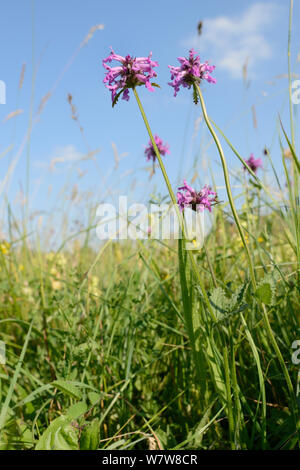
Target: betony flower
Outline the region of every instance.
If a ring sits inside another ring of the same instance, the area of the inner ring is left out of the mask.
[[[176,96],[181,86],[190,88],[191,86],[196,84],[200,84],[202,80],[206,80],[210,83],[216,83],[216,79],[209,74],[216,68],[208,64],[208,62],[202,63],[200,61],[200,57],[196,55],[194,49],[189,50],[189,58],[179,57],[177,58],[181,65],[178,67],[168,65],[171,75],[171,80],[168,84],[174,88],[174,96]]]
[[[156,144],[160,154],[164,156],[165,154],[169,154],[170,153],[169,149],[169,145],[166,143],[164,144],[161,138],[157,135],[155,135],[154,138]],[[145,150],[145,154],[147,158],[148,161],[152,159],[154,163],[156,159],[156,155],[151,140],[150,140],[148,145]]]
[[[152,53],[150,53],[148,57],[142,57],[136,58],[129,55],[125,57],[115,54],[113,50],[112,50],[109,56],[103,60],[103,66],[107,71],[106,75],[103,81],[105,85],[111,92],[112,101],[114,105],[119,95],[123,92],[122,99],[129,101],[129,89],[144,84],[149,91],[154,91],[153,84],[149,81],[158,75],[154,72],[153,68],[159,66],[156,61],[151,60]],[[114,60],[117,61],[121,64],[115,67],[111,67],[106,63]]]
[[[210,187],[206,185],[198,192],[187,184],[186,180],[183,181],[183,186],[178,188],[177,197],[177,202],[179,206],[181,211],[183,211],[185,207],[189,207],[193,210],[198,212],[202,212],[207,208],[211,213],[211,208],[217,201],[217,194],[212,191]],[[183,193],[180,191],[184,191]]]
[[[257,172],[258,168],[262,168],[263,167],[263,163],[261,159],[260,158],[256,159],[255,160],[253,153],[251,153],[249,159],[245,161],[252,171],[255,173]],[[247,168],[244,165],[243,170],[244,168],[244,172]]]

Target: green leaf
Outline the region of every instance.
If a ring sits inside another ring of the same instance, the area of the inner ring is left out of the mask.
[[[117,441],[110,445],[105,448],[105,450],[113,450],[118,448],[124,445],[125,443],[126,445],[126,440],[124,439],[119,439],[121,440]]]
[[[231,297],[229,307],[231,311],[240,311],[247,307],[248,305],[244,303],[243,304],[244,297],[249,285],[250,284],[246,281],[243,285],[239,286]]]
[[[99,446],[100,432],[100,423],[99,419],[94,419],[92,423],[85,427],[82,433],[80,441],[80,449],[83,450],[97,450],[98,446]]]
[[[245,293],[248,287],[248,283],[245,283],[236,289],[236,291],[229,298],[221,287],[214,288],[210,296],[210,302],[213,308],[214,312],[216,318],[218,323],[222,321],[227,320],[233,315],[238,313],[246,309],[248,305],[243,301]]]
[[[294,161],[299,173],[300,173],[300,163],[297,157],[294,149],[293,146],[290,141],[286,133],[280,118],[279,118],[282,129],[287,142],[291,152],[292,156],[294,160]]]
[[[151,83],[152,86],[159,88],[161,88],[160,85],[159,85],[156,83]]]
[[[42,435],[36,445],[35,450],[78,450],[78,432],[71,423],[71,419],[65,416],[61,416],[52,421],[46,430]]]
[[[203,430],[206,426],[209,421],[209,420],[212,410],[213,407],[217,401],[216,397],[206,410],[203,415],[200,421],[197,425],[193,430],[189,432],[188,437],[191,440],[189,444],[192,448],[197,449],[201,447],[203,438],[204,436]]]
[[[260,190],[261,189],[261,185],[256,183],[254,180],[250,179],[249,178],[249,183],[253,185],[252,186]]]
[[[271,287],[269,283],[265,283],[256,289],[256,297],[260,299],[261,301],[267,305],[270,305],[272,302],[272,292]]]
[[[19,359],[12,378],[4,403],[1,410],[0,417],[0,430],[4,425],[6,420],[6,416],[8,412],[10,403],[20,371],[21,371],[22,363],[24,359],[28,344],[32,329],[33,325],[33,320],[32,320],[28,329]]]
[[[75,419],[87,412],[88,407],[85,401],[81,401],[79,402],[78,402],[69,407],[69,408],[67,411],[67,416],[70,418]]]
[[[82,398],[82,396],[80,392],[75,386],[71,384],[67,381],[60,379],[53,382],[52,381],[52,385],[67,395],[68,395],[73,398],[78,399],[78,400]]]
[[[101,398],[101,395],[97,393],[93,392],[89,392],[88,395],[88,397],[92,405],[93,405],[98,402]]]
[[[225,293],[223,289],[219,287],[218,287],[214,289],[213,290],[210,297],[210,302],[213,308],[216,319],[219,320],[223,319],[226,314],[227,314],[229,306],[229,299],[227,298]]]
[[[276,276],[275,272],[273,277],[271,272],[265,276],[259,283],[257,288],[255,292],[255,296],[262,302],[267,305],[273,305],[275,299],[276,289]]]

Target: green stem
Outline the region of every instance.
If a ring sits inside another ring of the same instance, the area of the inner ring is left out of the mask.
[[[204,248],[208,264],[209,269],[211,276],[214,287],[217,288],[218,286],[216,278],[211,261],[207,248],[205,240],[204,241]]]
[[[232,400],[231,391],[230,374],[229,370],[228,353],[226,345],[223,349],[223,355],[225,374],[225,381],[227,400],[227,410],[228,416],[229,432],[230,438],[231,450],[235,450],[234,433],[234,422],[233,415]]]
[[[293,112],[292,89],[292,81],[291,58],[291,37],[292,27],[293,5],[293,0],[290,0],[289,22],[288,39],[288,49],[287,53],[288,57],[288,71],[289,93],[289,105],[290,117],[291,139],[291,144],[295,152],[296,151],[295,144],[295,136],[294,127]],[[297,203],[299,195],[299,173],[296,164],[295,160],[293,160],[292,172],[293,174],[294,191],[295,209],[298,213],[299,207]],[[298,268],[299,266],[299,253],[300,251],[298,235],[299,231],[297,220],[297,214],[296,217],[295,231],[296,235],[297,250]],[[298,283],[300,283],[300,274],[298,271]]]
[[[230,185],[228,169],[224,154],[220,143],[217,136],[212,127],[207,114],[206,109],[201,91],[198,85],[195,85],[198,93],[205,121],[209,129],[218,149],[222,164],[228,197],[231,208],[248,258],[253,288],[256,290],[256,283],[253,265],[248,245],[247,244],[244,235],[234,203]],[[286,366],[270,325],[265,305],[260,303],[263,312],[263,316],[268,335],[273,346],[278,360],[282,368],[284,376],[286,380],[293,406],[293,411],[295,416],[296,411],[295,396],[292,383]]]
[[[249,248],[245,239],[244,233],[235,206],[233,196],[231,191],[229,175],[228,169],[224,153],[218,138],[209,120],[206,109],[201,90],[199,86],[195,84],[197,90],[201,105],[205,122],[215,142],[220,156],[223,169],[224,176],[227,193],[232,212],[244,247],[248,261],[253,288],[256,289],[256,282],[254,269],[250,253]]]
[[[295,394],[292,382],[287,368],[280,350],[278,345],[271,327],[266,309],[265,305],[263,303],[262,306],[264,323],[273,346],[279,362],[282,368],[283,373],[286,380],[290,396],[293,404],[295,415],[296,417],[297,415],[297,404],[295,398]]]
[[[179,212],[177,205],[177,201],[175,195],[173,191],[166,171],[163,163],[158,149],[154,138],[148,121],[146,116],[142,105],[137,92],[135,88],[133,88],[133,91],[142,116],[144,122],[147,130],[154,150],[160,166],[164,179],[168,189],[169,194],[171,198],[172,202]],[[182,225],[182,221],[180,216],[181,227]]]
[[[178,207],[177,201],[175,195],[173,191],[166,171],[158,149],[142,105],[137,92],[135,88],[132,88],[140,111],[147,130],[157,158],[172,202],[175,208],[181,227],[183,237],[186,239],[184,225],[182,217]],[[200,286],[204,301],[211,316],[214,321],[216,321],[216,318],[212,309],[202,278],[198,269],[194,255],[189,249],[188,251],[188,255],[195,275]]]
[[[266,395],[264,378],[259,355],[258,351],[249,329],[245,319],[241,312],[241,320],[245,329],[246,336],[250,345],[256,364],[258,375],[260,388],[260,392],[262,405],[262,449],[266,448],[265,447],[266,437],[266,417],[267,413],[266,408]]]
[[[264,322],[270,338],[277,357],[280,364],[287,384],[290,397],[291,401],[291,411],[293,416],[296,434],[297,434],[298,444],[300,446],[300,429],[299,410],[293,385],[287,368],[280,350],[271,327],[267,313],[266,308],[264,304],[262,304]]]

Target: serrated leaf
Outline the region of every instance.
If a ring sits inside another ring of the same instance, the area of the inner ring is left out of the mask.
[[[264,283],[266,284],[263,284],[257,288],[255,293],[256,295],[264,304],[269,305],[272,303],[272,292],[271,287],[269,283]]]
[[[274,301],[275,297],[276,289],[276,281],[277,277],[276,273],[269,273],[260,281],[255,292],[255,296],[262,302],[267,305],[272,305]]]
[[[223,289],[219,287],[218,287],[214,289],[213,290],[209,299],[214,311],[215,316],[218,320],[223,319],[227,312],[228,312],[229,300],[226,296],[226,295]]]
[[[78,388],[69,382],[61,379],[52,382],[52,385],[56,388],[57,388],[64,393],[72,397],[73,398],[80,400],[82,397],[82,396]]]
[[[220,287],[213,289],[209,299],[214,311],[215,316],[217,320],[217,323],[222,322],[228,320],[231,316],[240,312],[246,309],[248,305],[243,302],[244,295],[248,287],[248,283],[246,283],[239,287],[238,287],[231,297],[227,297],[225,291]]]
[[[247,306],[248,305],[243,303],[244,296],[246,292],[249,285],[249,284],[250,283],[246,282],[244,284],[238,287],[232,296],[230,300],[229,307],[231,311],[238,310],[239,312],[241,308],[243,309],[247,307]]]

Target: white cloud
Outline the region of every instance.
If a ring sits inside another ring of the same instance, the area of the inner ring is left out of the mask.
[[[57,148],[51,156],[50,166],[50,170],[54,170],[57,164],[62,163],[68,163],[70,164],[86,160],[95,160],[95,156],[102,150],[98,149],[92,150],[85,154],[80,153],[73,145],[68,145],[64,147]]]
[[[262,61],[271,58],[272,54],[272,50],[271,46],[266,38],[266,30],[272,25],[274,28],[274,23],[279,15],[280,8],[277,4],[271,3],[256,3],[248,7],[245,11],[238,15],[232,16],[221,16],[203,19],[203,32],[201,36],[195,35],[184,41],[184,46],[193,47],[201,52],[205,52],[206,58],[212,61],[219,68],[227,71],[235,78],[241,78],[243,65],[247,62],[248,70],[248,74],[255,75],[254,68]]]
[[[67,146],[56,149],[54,153],[54,156],[51,157],[50,168],[52,170],[54,169],[57,163],[70,163],[74,162],[79,161],[82,159],[83,155],[79,152],[77,150],[73,145],[67,145]]]

